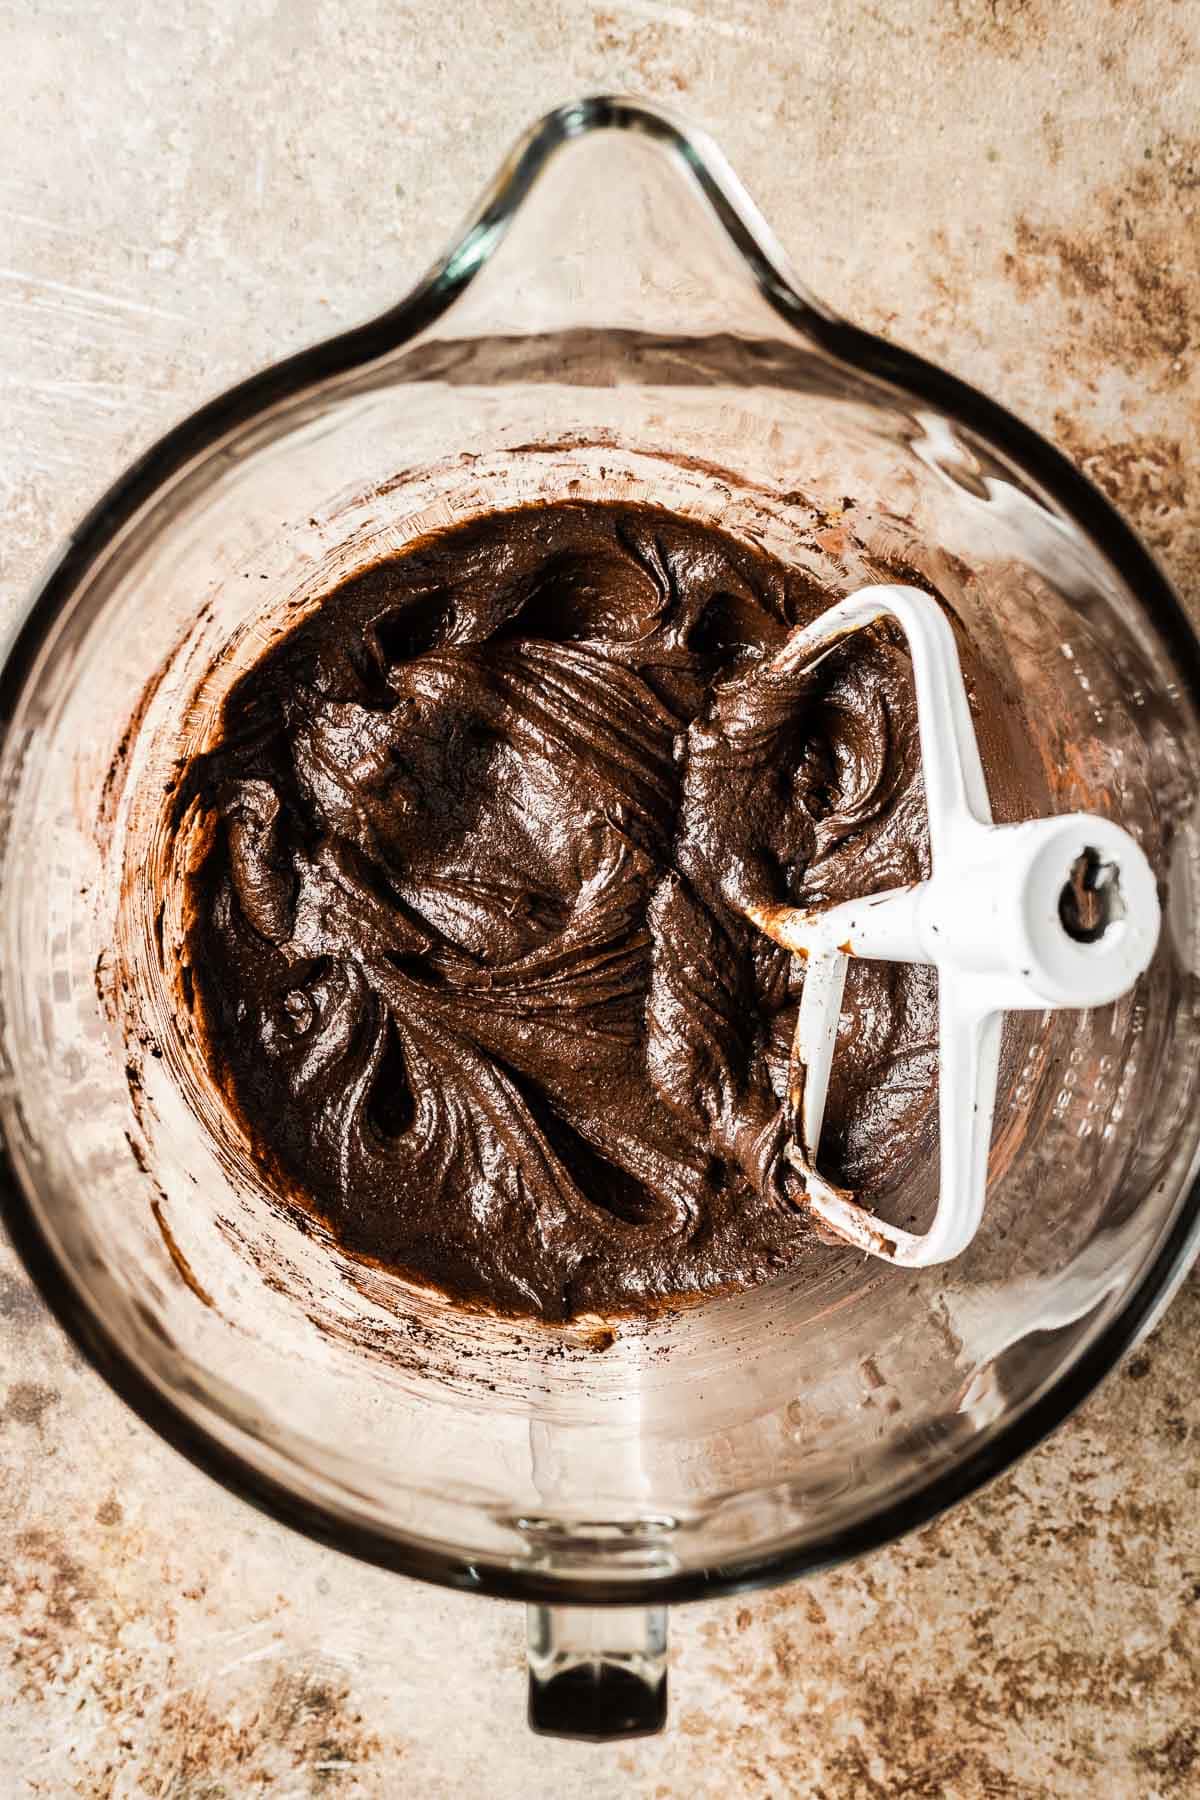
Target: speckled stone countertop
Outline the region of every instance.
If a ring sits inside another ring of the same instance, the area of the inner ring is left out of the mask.
[[[555,101],[592,88],[635,90],[671,101],[713,129],[816,292],[1001,396],[1075,455],[1142,530],[1200,613],[1200,8],[1186,0],[829,0],[715,0],[695,7],[652,0],[509,0],[495,9],[394,0],[0,0],[0,467],[2,607],[11,609],[60,536],[125,461],[199,401],[260,364],[383,307],[439,249],[518,128]],[[616,1749],[547,1744],[525,1734],[522,1612],[385,1577],[296,1538],[237,1503],[154,1439],[73,1355],[5,1250],[0,1257],[0,1794],[177,1800],[259,1795],[574,1797],[597,1791],[673,1796],[1167,1796],[1200,1794],[1200,1406],[1195,1379],[1200,1283],[1190,1280],[1159,1329],[1057,1437],[976,1500],[897,1547],[799,1586],[675,1613],[672,1727],[666,1737]]]

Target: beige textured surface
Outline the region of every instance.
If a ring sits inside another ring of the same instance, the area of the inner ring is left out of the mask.
[[[673,101],[713,128],[812,285],[829,299],[991,388],[1074,452],[1132,515],[1200,610],[1200,139],[1200,9],[1193,0],[905,0],[814,3],[507,0],[498,9],[342,0],[118,0],[109,6],[0,0],[0,471],[3,607],[11,608],[59,536],[122,463],[183,412],[245,371],[388,302],[435,252],[517,128],[553,101],[592,87],[635,89]],[[1200,1283],[1188,1283],[1159,1332],[1054,1441],[972,1504],[893,1550],[802,1586],[677,1613],[672,1729],[665,1739],[619,1750],[545,1745],[524,1734],[521,1613],[359,1569],[257,1518],[167,1451],[81,1366],[0,1251],[0,1794],[214,1800],[216,1796],[578,1795],[1029,1796],[1200,1794],[1200,1546],[1195,1359]]]

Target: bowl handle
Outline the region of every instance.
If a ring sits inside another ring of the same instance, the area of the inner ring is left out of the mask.
[[[667,1708],[667,1608],[663,1606],[612,1608],[531,1605],[527,1608],[528,1720],[531,1730],[542,1735],[597,1742],[655,1734],[664,1728]]]

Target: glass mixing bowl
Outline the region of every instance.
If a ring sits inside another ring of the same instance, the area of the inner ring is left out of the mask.
[[[48,1302],[100,1371],[157,1431],[234,1490],[314,1537],[408,1575],[531,1604],[531,1718],[539,1728],[593,1736],[649,1729],[664,1716],[665,1604],[788,1579],[893,1538],[975,1489],[1059,1423],[1157,1315],[1197,1249],[1198,641],[1153,561],[1096,490],[1042,439],[959,381],[835,317],[794,280],[769,232],[715,149],[649,105],[595,98],[551,114],[520,143],[458,242],[411,296],[381,318],[273,367],[205,407],[133,466],[76,530],[19,623],[2,670],[0,1100],[10,1232]],[[342,578],[433,528],[495,507],[562,498],[651,499],[801,562],[841,593],[886,570],[932,579],[1020,697],[1044,772],[1046,810],[1105,812],[1138,836],[1159,879],[1165,923],[1155,962],[1132,994],[1104,1010],[1031,1019],[1016,1038],[996,1114],[989,1205],[980,1237],[958,1262],[913,1274],[832,1245],[769,1286],[651,1322],[543,1327],[468,1315],[348,1257],[272,1193],[206,1084],[179,989],[166,811],[179,760],[211,740],[224,692],[270,636]]]

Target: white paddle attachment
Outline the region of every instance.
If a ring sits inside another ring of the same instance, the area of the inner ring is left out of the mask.
[[[984,1207],[1003,1011],[1101,1007],[1128,991],[1153,959],[1161,922],[1156,883],[1144,853],[1128,833],[1104,818],[1076,814],[994,826],[952,628],[936,601],[914,587],[881,585],[864,588],[797,632],[760,667],[778,674],[812,666],[848,635],[887,617],[896,621],[909,641],[929,822],[931,875],[923,882],[810,911],[779,906],[748,914],[770,937],[806,961],[792,1056],[791,1085],[798,1130],[788,1152],[814,1213],[840,1237],[880,1258],[911,1268],[949,1261],[967,1247],[978,1230]],[[849,956],[934,965],[938,970],[940,1191],[932,1225],[920,1236],[884,1223],[818,1172],[817,1159],[848,963]]]

